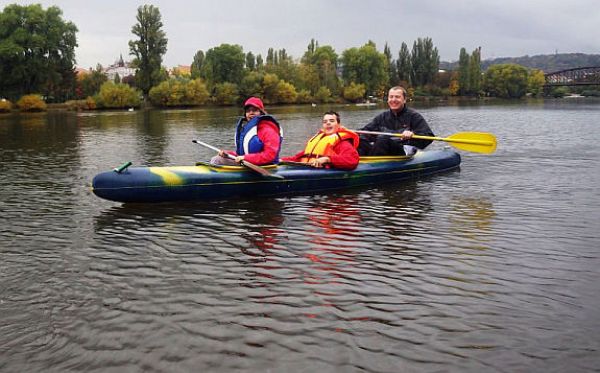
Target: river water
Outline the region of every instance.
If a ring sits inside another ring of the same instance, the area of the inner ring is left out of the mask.
[[[124,205],[96,198],[89,189],[92,176],[131,160],[136,165],[189,165],[214,155],[191,142],[195,137],[219,147],[231,148],[233,127],[238,110],[228,108],[139,112],[59,113],[0,115],[0,372],[183,372],[188,371],[401,372],[583,372],[600,370],[600,101],[565,99],[501,104],[418,107],[438,136],[447,136],[459,131],[493,132],[498,138],[498,150],[492,155],[463,152],[460,170],[409,182],[323,194],[263,199],[145,205]],[[273,107],[285,131],[284,155],[296,153],[319,126],[323,110],[338,109],[347,128],[358,128],[384,108],[326,107]],[[448,145],[438,141],[429,148],[442,148]]]

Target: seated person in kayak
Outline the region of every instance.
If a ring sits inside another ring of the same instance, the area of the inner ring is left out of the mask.
[[[322,129],[306,143],[305,149],[293,156],[282,158],[282,161],[289,161],[306,163],[317,168],[334,168],[346,170],[352,170],[357,167],[359,160],[359,156],[357,150],[359,143],[359,138],[356,133],[343,127],[340,122],[340,116],[336,112],[330,111],[323,114]]]
[[[358,150],[361,156],[409,155],[413,155],[418,149],[425,149],[432,141],[430,140],[412,139],[413,134],[425,136],[435,136],[424,118],[416,111],[406,106],[406,91],[404,87],[396,86],[390,89],[388,93],[388,101],[389,110],[377,115],[372,121],[356,132],[367,131],[395,133],[399,136],[381,135],[373,135],[361,134],[360,146]]]
[[[281,127],[274,117],[267,115],[262,100],[256,97],[251,97],[244,102],[244,116],[239,119],[236,126],[235,139],[235,144],[236,148],[235,152],[231,151],[222,151],[216,156],[211,159],[210,163],[217,165],[239,165],[242,160],[257,165],[263,165],[277,163],[279,162],[279,154],[283,137]],[[233,160],[225,156],[225,152],[235,157]]]

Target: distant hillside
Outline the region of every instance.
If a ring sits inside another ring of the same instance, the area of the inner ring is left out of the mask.
[[[482,69],[486,70],[489,66],[497,64],[515,63],[523,66],[542,70],[546,73],[579,67],[600,66],[600,54],[566,53],[562,54],[540,55],[531,56],[496,58],[482,61]],[[454,70],[458,68],[458,62],[445,62],[440,62],[440,69]]]

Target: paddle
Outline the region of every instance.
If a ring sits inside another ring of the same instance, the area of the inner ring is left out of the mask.
[[[496,149],[496,139],[494,135],[490,133],[478,132],[459,132],[446,138],[418,135],[413,135],[412,138],[415,139],[431,140],[444,141],[449,143],[456,148],[467,151],[488,154],[493,153]],[[392,133],[356,130],[354,132],[361,134],[383,135],[390,136],[401,136],[401,133]]]
[[[244,160],[240,162],[241,165],[246,167],[266,177],[276,178],[283,179],[283,176],[279,175],[273,174],[267,170],[261,167]],[[206,147],[218,152],[222,151],[221,150],[209,144],[203,142],[199,140],[194,139],[192,142]],[[223,152],[226,158],[235,159],[233,155]]]
[[[306,162],[288,161],[281,161],[280,160],[279,165],[284,165],[297,166],[311,168],[315,168],[315,167]]]

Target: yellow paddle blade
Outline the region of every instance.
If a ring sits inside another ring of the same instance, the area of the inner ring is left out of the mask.
[[[460,132],[449,136],[451,144],[459,149],[487,154],[494,153],[497,145],[496,138],[493,134],[481,132]]]
[[[496,138],[492,133],[476,132],[459,132],[445,138],[415,135],[411,136],[416,139],[422,139],[442,141],[448,142],[455,148],[467,151],[490,154],[496,151]]]

